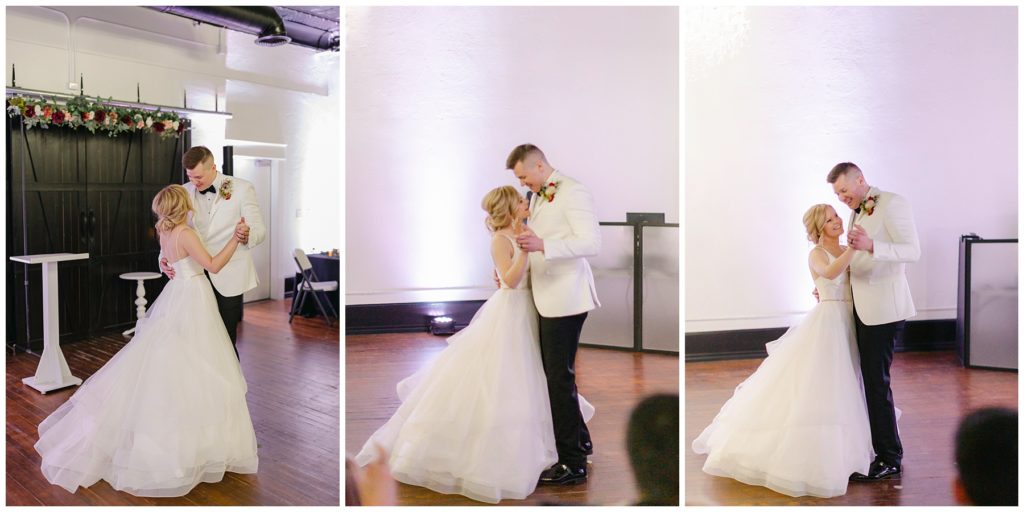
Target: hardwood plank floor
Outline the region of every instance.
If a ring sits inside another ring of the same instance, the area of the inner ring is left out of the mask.
[[[679,373],[679,357],[674,355],[646,354],[595,348],[580,348],[577,361],[577,383],[581,393],[596,406],[596,414],[589,424],[595,449],[589,469],[590,475],[587,483],[573,486],[538,486],[537,491],[525,500],[503,500],[501,505],[565,504],[569,505],[628,504],[637,498],[625,446],[625,431],[629,413],[638,402],[650,394],[666,392],[678,393]],[[346,452],[351,455],[357,453],[369,436],[393,414],[399,404],[395,388],[396,384],[435,357],[447,344],[445,338],[421,333],[346,336]],[[399,484],[398,502],[403,505],[483,505],[462,496],[440,494],[421,487]]]
[[[257,302],[245,305],[245,318],[239,328],[238,348],[248,387],[247,399],[259,446],[259,473],[252,475],[227,474],[221,482],[196,486],[187,496],[176,498],[140,498],[115,490],[103,481],[72,494],[47,482],[39,471],[40,458],[33,446],[38,437],[36,427],[43,419],[71,396],[76,388],[68,388],[43,395],[22,384],[21,379],[34,373],[39,357],[27,353],[6,356],[7,479],[6,505],[218,505],[335,506],[340,504],[340,421],[339,330],[337,325],[328,328],[320,318],[295,317],[293,324],[287,324],[290,300]],[[127,343],[121,335],[113,334],[66,345],[62,348],[73,374],[84,379],[93,374]]]
[[[687,363],[685,369],[686,408],[685,463],[685,501],[687,505],[897,505],[955,505],[951,485],[955,472],[953,461],[953,437],[960,418],[971,410],[986,406],[1003,406],[1017,409],[1018,379],[1016,372],[964,369],[955,354],[948,352],[896,353],[892,369],[892,386],[896,405],[904,412],[899,424],[904,451],[902,478],[870,483],[850,483],[846,495],[829,499],[808,497],[794,498],[776,493],[763,487],[746,485],[731,479],[711,476],[701,471],[706,456],[692,453],[691,443],[711,421],[737,385],[750,375],[760,363],[761,359],[736,360],[716,362]]]

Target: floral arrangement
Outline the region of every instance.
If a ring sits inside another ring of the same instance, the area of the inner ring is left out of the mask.
[[[221,185],[219,190],[219,194],[222,198],[226,200],[230,200],[232,196],[233,183],[232,180],[226,178]]]
[[[877,195],[867,197],[862,201],[860,205],[857,209],[857,213],[864,212],[869,216],[872,215],[875,208],[879,199],[879,195],[875,194]]]
[[[547,202],[552,202],[554,198],[558,188],[561,182],[551,182],[541,187],[539,193],[540,196],[547,200]]]
[[[105,103],[99,98],[92,100],[84,96],[77,96],[61,104],[54,99],[49,99],[21,96],[8,97],[7,113],[10,117],[21,116],[27,128],[38,127],[44,129],[54,126],[66,126],[75,129],[83,127],[94,133],[98,131],[105,132],[112,138],[124,133],[144,132],[158,134],[162,137],[177,137],[187,129],[186,124],[177,113],[158,110],[154,111],[113,106]]]

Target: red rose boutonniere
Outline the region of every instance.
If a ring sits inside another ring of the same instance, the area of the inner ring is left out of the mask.
[[[866,197],[861,203],[857,210],[857,213],[864,212],[869,216],[872,215],[874,210],[877,205],[879,199],[879,195],[875,195]]]
[[[552,202],[559,186],[561,182],[551,182],[541,187],[539,193],[540,196],[547,200],[547,202]]]
[[[222,198],[226,200],[230,200],[232,195],[232,188],[233,183],[232,180],[226,179],[222,184],[219,190],[219,194]]]

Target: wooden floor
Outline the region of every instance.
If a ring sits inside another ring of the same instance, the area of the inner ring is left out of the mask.
[[[39,357],[22,353],[7,357],[6,505],[336,505],[340,503],[339,327],[327,328],[321,319],[296,317],[292,325],[287,324],[290,301],[265,301],[245,305],[245,318],[239,329],[238,349],[248,386],[247,400],[258,441],[259,472],[251,476],[228,473],[220,483],[201,484],[183,498],[141,498],[113,490],[104,480],[72,494],[47,482],[39,470],[40,458],[33,446],[38,437],[35,426],[73,394],[75,387],[43,395],[22,384],[21,379],[34,373]],[[126,340],[117,334],[65,345],[64,353],[73,374],[84,379],[91,375],[124,346]]]
[[[584,505],[628,504],[637,498],[624,441],[628,414],[643,397],[660,392],[678,393],[679,373],[679,357],[674,355],[642,354],[606,349],[580,348],[577,361],[577,383],[581,393],[596,406],[596,413],[589,426],[595,448],[589,467],[590,475],[587,483],[573,486],[538,486],[537,491],[526,500],[503,500],[501,505],[524,505],[557,504]],[[399,405],[395,387],[398,382],[435,357],[447,344],[444,338],[423,333],[346,336],[346,452],[351,455],[357,453],[369,436],[391,416]],[[402,505],[483,505],[462,496],[439,494],[424,488],[399,484],[398,502]]]
[[[960,418],[969,411],[984,406],[1003,406],[1017,409],[1018,381],[1016,372],[964,369],[953,352],[896,353],[892,371],[892,384],[896,405],[904,412],[899,424],[904,453],[902,477],[873,483],[850,483],[846,495],[829,499],[808,497],[794,498],[776,493],[763,487],[746,485],[731,479],[707,475],[701,469],[706,457],[692,452],[691,443],[710,422],[737,385],[754,371],[762,360],[756,359],[715,362],[687,363],[685,367],[686,410],[685,461],[685,503],[689,505],[913,505],[923,506],[955,505],[951,484],[955,474],[953,463],[953,437]]]

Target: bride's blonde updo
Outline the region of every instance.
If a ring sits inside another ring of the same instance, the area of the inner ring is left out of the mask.
[[[186,222],[188,213],[194,210],[187,190],[182,185],[169,185],[158,192],[152,202],[152,211],[157,217],[156,228],[158,232],[168,232],[178,225]]]
[[[482,209],[486,212],[488,216],[485,220],[485,224],[490,231],[496,231],[509,226],[513,223],[515,217],[515,213],[521,197],[518,191],[513,186],[502,186],[489,191],[484,197],[481,204]]]
[[[827,218],[827,210],[832,207],[827,204],[816,204],[809,208],[803,217],[803,221],[806,231],[808,240],[816,244],[819,243]]]

